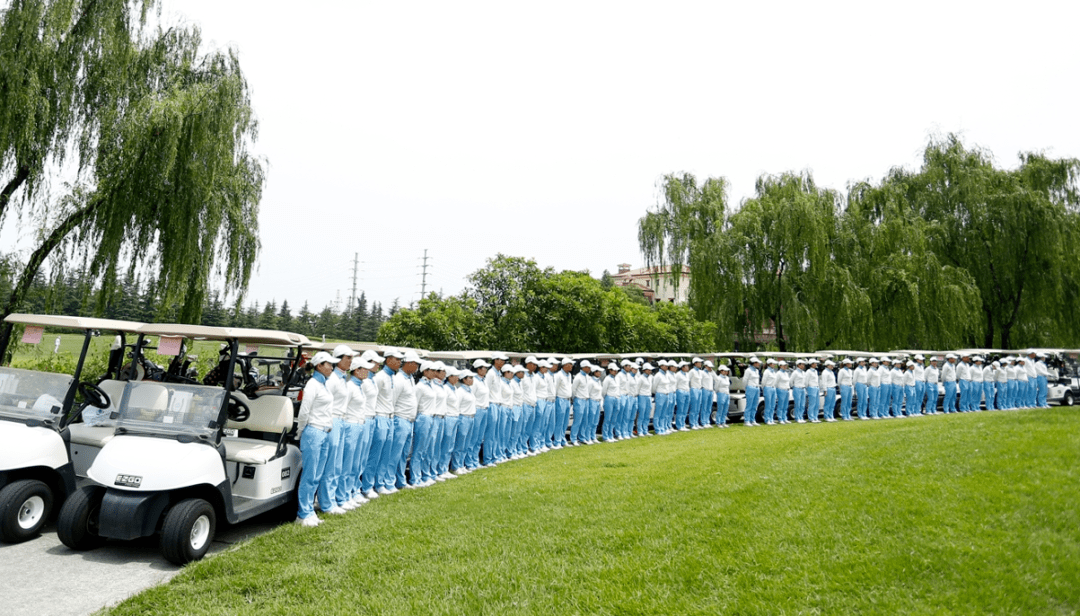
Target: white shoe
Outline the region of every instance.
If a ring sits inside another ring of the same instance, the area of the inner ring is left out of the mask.
[[[351,511],[356,508],[356,504],[355,506],[351,501],[341,504],[339,508],[345,511]]]
[[[321,522],[316,515],[312,514],[305,518],[297,518],[296,522],[304,527],[317,527]]]
[[[377,490],[378,495],[389,495],[395,493],[392,491],[384,487],[382,487]]]
[[[346,510],[338,506],[334,506],[328,511],[326,513],[334,515],[341,515],[346,513]]]
[[[440,475],[441,476],[436,476],[432,481],[444,482],[446,479]]]
[[[457,475],[447,472],[440,476],[446,479],[456,479]]]
[[[354,507],[358,507],[363,504],[366,504],[370,500],[361,495],[357,495],[351,502],[353,503]]]
[[[421,486],[419,485],[421,484],[412,483],[408,483],[405,485],[405,489],[415,489]]]
[[[364,493],[364,497],[370,500],[377,498],[379,494],[374,488],[370,490],[365,494]]]

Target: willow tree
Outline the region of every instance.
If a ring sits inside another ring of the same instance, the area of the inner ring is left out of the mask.
[[[938,232],[938,222],[925,220],[910,207],[901,183],[896,180],[905,173],[897,168],[879,183],[859,182],[850,187],[846,212],[842,220],[843,232],[835,250],[840,262],[850,273],[854,282],[866,291],[872,307],[872,318],[861,331],[864,340],[856,340],[852,346],[872,350],[887,350],[901,348],[953,348],[969,346],[980,329],[980,322],[974,318],[981,304],[979,291],[971,275],[965,269],[943,262],[931,247],[931,237]]]
[[[1076,344],[1080,330],[1076,314],[1080,306],[1080,251],[1078,213],[1080,202],[1077,180],[1080,175],[1080,161],[1073,159],[1051,159],[1041,154],[1020,154],[1020,166],[1012,171],[996,168],[989,153],[977,148],[966,148],[954,134],[930,143],[925,151],[922,167],[917,172],[898,174],[891,180],[905,192],[905,198],[919,217],[934,222],[930,245],[944,263],[968,271],[980,293],[981,305],[967,316],[982,323],[983,344],[988,347]]]
[[[647,267],[653,269],[655,279],[664,279],[674,287],[677,296],[684,272],[689,271],[689,303],[700,318],[720,323],[724,308],[723,280],[708,276],[696,276],[694,272],[700,272],[710,268],[712,259],[719,258],[711,248],[726,224],[727,208],[727,181],[723,178],[709,178],[700,184],[692,174],[675,175],[669,173],[662,181],[663,202],[639,220],[639,245]],[[721,337],[728,332],[720,331]]]
[[[246,82],[234,51],[201,53],[198,29],[148,29],[145,13],[154,1],[27,0],[14,2],[0,17],[0,146],[0,224],[15,218],[38,229],[38,239],[3,306],[1,317],[18,310],[37,272],[53,253],[86,262],[109,296],[122,269],[153,268],[164,310],[177,308],[181,321],[197,321],[212,282],[240,291],[247,285],[259,249],[257,213],[263,182],[263,164],[248,152],[257,132]],[[0,329],[0,357],[8,350],[11,327]]]

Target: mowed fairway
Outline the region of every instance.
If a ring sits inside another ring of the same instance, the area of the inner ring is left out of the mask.
[[[705,430],[562,450],[480,471],[425,489],[386,496],[312,530],[289,524],[231,551],[192,565],[168,584],[142,593],[113,609],[114,614],[686,614],[949,614],[1068,614],[1080,607],[1080,410],[1054,409],[1016,412],[990,412],[881,421]]]

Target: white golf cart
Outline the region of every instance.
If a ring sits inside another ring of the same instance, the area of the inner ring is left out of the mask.
[[[24,343],[40,343],[44,328],[74,330],[84,332],[84,339],[74,372],[70,375],[0,367],[0,542],[17,543],[35,537],[47,521],[54,507],[61,505],[75,489],[78,478],[84,477],[91,462],[112,433],[111,428],[74,423],[87,404],[106,409],[123,388],[122,381],[107,378],[99,383],[80,382],[91,339],[104,331],[118,332],[120,340],[106,377],[118,376],[123,355],[125,333],[133,333],[144,324],[102,319],[62,316],[12,314],[4,321],[27,326]],[[82,394],[84,403],[76,404],[76,391]]]
[[[127,540],[159,534],[162,555],[178,565],[202,558],[212,543],[219,518],[232,524],[281,507],[283,514],[295,515],[296,489],[300,475],[301,453],[290,437],[294,427],[295,407],[288,395],[300,366],[302,347],[310,342],[302,335],[275,331],[152,323],[140,328],[139,351],[144,347],[142,337],[158,336],[158,354],[176,354],[183,339],[219,341],[226,344],[219,375],[223,386],[170,382],[128,382],[112,415],[116,422],[115,436],[107,442],[87,472],[93,483],[76,491],[64,505],[56,527],[64,544],[77,551],[97,547],[107,538]],[[279,360],[281,365],[277,386],[246,387],[244,379],[254,360]],[[262,346],[290,347],[288,356],[258,355]]]

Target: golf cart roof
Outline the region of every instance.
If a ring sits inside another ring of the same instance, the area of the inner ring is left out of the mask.
[[[302,346],[306,348],[331,352],[339,345],[343,345],[347,346],[353,350],[361,353],[369,350],[381,352],[390,347],[374,343],[360,342],[328,342],[310,341]]]
[[[271,330],[224,327],[217,327],[183,324],[160,324],[147,324],[139,328],[138,332],[145,335],[170,336],[181,337],[200,340],[208,340],[227,341],[235,339],[246,343],[291,346],[303,345],[307,346],[311,344],[306,336],[294,333]]]
[[[490,359],[495,351],[485,350],[465,350],[463,351],[442,351],[426,352],[425,359],[448,360],[463,360]],[[509,353],[505,353],[510,357],[519,355],[523,357],[529,354]]]
[[[83,330],[103,330],[133,333],[138,332],[145,323],[97,318],[54,315],[18,314],[10,314],[4,320],[9,323],[50,327],[58,327]]]

